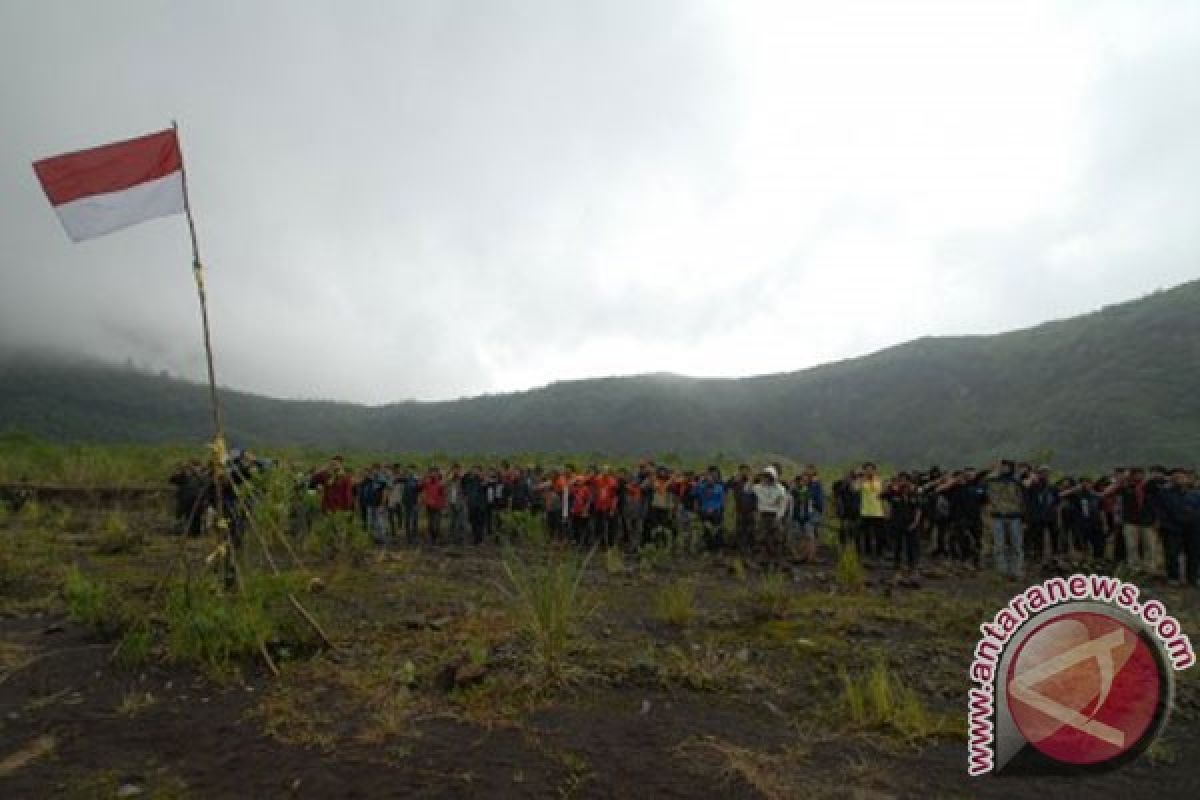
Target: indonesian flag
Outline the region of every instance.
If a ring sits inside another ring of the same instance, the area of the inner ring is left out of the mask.
[[[69,237],[76,242],[100,236],[151,219],[185,212],[185,204],[181,153],[175,129],[169,129],[137,138],[40,160],[33,165],[38,178]]]

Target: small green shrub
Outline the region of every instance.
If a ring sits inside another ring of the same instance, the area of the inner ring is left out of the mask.
[[[347,512],[321,514],[314,523],[309,534],[304,540],[304,549],[307,555],[327,560],[341,560],[356,564],[361,564],[370,549],[370,544],[367,533],[358,525],[353,514]]]
[[[268,643],[308,644],[311,634],[309,629],[298,624],[294,610],[288,605],[287,594],[299,588],[304,578],[288,575],[280,576],[258,575],[246,580],[242,590],[230,593],[224,592],[215,579],[196,580],[174,583],[168,594],[166,613],[167,632],[166,639],[168,655],[173,661],[198,665],[218,674],[228,673],[245,661],[252,659]]]

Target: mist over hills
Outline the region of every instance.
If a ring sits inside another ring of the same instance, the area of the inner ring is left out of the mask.
[[[1081,316],[998,335],[922,338],[865,356],[795,372],[734,379],[693,378],[662,374],[569,381],[527,391],[440,402],[407,402],[374,407],[336,402],[277,399],[230,390],[221,391],[228,437],[232,446],[312,445],[329,448],[458,453],[563,452],[633,456],[669,452],[700,456],[773,452],[825,463],[867,457],[898,464],[985,462],[1000,456],[1050,457],[1061,466],[1098,467],[1125,461],[1196,462],[1200,453],[1200,280]],[[211,437],[207,387],[161,374],[69,358],[0,353],[0,431],[21,431],[56,442],[199,442]]]

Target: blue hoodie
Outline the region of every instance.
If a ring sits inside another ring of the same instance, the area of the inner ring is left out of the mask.
[[[712,481],[709,477],[705,477],[694,486],[693,493],[699,504],[699,511],[704,514],[718,514],[723,512],[726,491],[724,483]]]

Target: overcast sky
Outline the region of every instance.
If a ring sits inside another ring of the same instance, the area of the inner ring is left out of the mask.
[[[0,344],[78,352],[203,378],[203,355],[185,223],[181,217],[162,219],[77,246],[69,243],[29,168],[34,159],[161,129],[178,118],[209,285],[219,381],[228,386],[277,395],[377,402],[443,398],[531,387],[562,379],[657,371],[702,375],[742,375],[799,369],[927,335],[997,332],[1095,309],[1195,278],[1200,270],[1200,2],[787,2],[523,1],[423,2],[73,2],[4,0],[0,13]]]

